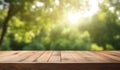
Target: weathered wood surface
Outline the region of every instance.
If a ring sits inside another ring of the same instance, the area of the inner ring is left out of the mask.
[[[112,69],[116,70],[120,70],[120,51],[0,51],[0,70],[114,70]]]
[[[120,52],[118,51],[0,51],[0,63],[120,63]]]

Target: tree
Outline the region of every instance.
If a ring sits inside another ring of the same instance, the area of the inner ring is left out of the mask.
[[[2,31],[0,39],[0,46],[1,48],[4,37],[7,32],[7,31],[9,24],[8,25],[9,20],[19,12],[24,10],[25,8],[24,9],[26,2],[32,2],[32,0],[15,0],[9,1],[11,0],[4,0],[6,1],[3,0],[2,3],[6,3],[4,2],[8,3],[8,8],[7,6],[8,10],[7,15],[3,22],[2,29]]]
[[[47,17],[49,21],[49,18],[56,19],[60,17],[58,16],[64,13],[64,5],[65,7],[68,2],[71,6],[77,4],[76,6],[76,8],[79,4],[76,3],[78,2],[73,0],[72,1],[64,0],[65,1],[61,0],[59,6],[55,4],[55,1],[53,0],[43,1],[45,0],[34,0],[36,1],[30,0],[11,0],[13,1],[7,0],[2,0],[2,5],[4,3],[8,3],[7,10],[8,8],[8,11],[6,17],[3,22],[1,35],[0,40],[0,46],[2,46],[3,40],[7,32],[9,25],[9,23],[8,23],[13,16],[16,16],[20,14],[20,18],[19,19],[23,20],[25,23],[27,21],[28,23],[28,21],[25,17],[29,18],[30,16],[29,14],[27,17],[27,15],[23,13],[30,11],[30,8],[28,8],[26,9],[27,6],[32,6],[33,4],[31,3],[36,2],[45,4],[44,5],[44,6],[42,10],[38,10],[40,9],[39,4],[36,8],[35,6],[35,9],[33,8],[32,10],[37,10],[32,12],[32,13],[35,12],[34,14],[40,12],[45,15],[45,14],[51,16],[49,17],[47,16],[42,18],[45,19],[43,18],[47,19]],[[51,13],[50,14],[50,9],[53,9],[53,12]],[[38,18],[38,16],[35,16],[35,18]],[[31,5],[28,5],[29,2]],[[62,11],[59,10],[60,8],[61,10]],[[49,10],[48,11],[48,12],[45,11]],[[53,15],[50,15],[51,14]],[[25,19],[22,19],[23,18]]]
[[[0,5],[4,6],[4,9],[0,8],[0,15],[1,13],[0,20],[0,30],[1,32],[0,45],[4,44],[3,45],[3,47],[8,46],[6,47],[11,46],[10,48],[14,50],[28,49],[32,50],[32,49],[36,50],[40,49],[47,50],[55,50],[53,49],[60,50],[66,50],[64,49],[71,50],[71,49],[78,50],[93,50],[94,48],[99,50],[116,49],[120,49],[120,43],[119,45],[120,39],[120,12],[120,5],[118,0],[110,1],[111,0],[106,0],[100,3],[99,2],[99,0],[95,0],[95,1],[99,3],[99,9],[98,7],[99,10],[91,16],[90,15],[89,13],[91,9],[90,3],[94,4],[93,3],[92,0],[42,0],[11,0],[13,1],[7,0],[2,0],[1,4]],[[77,22],[72,24],[71,23],[70,20],[71,20],[76,20],[72,17],[77,17],[79,17]],[[69,15],[70,14],[71,14],[70,19],[68,19]],[[73,14],[77,12],[77,16]],[[4,3],[8,5],[9,6],[4,5]],[[4,43],[3,39],[5,40]],[[87,17],[85,16],[88,15]]]

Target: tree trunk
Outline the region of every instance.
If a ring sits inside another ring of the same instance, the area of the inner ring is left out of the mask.
[[[8,23],[12,16],[13,16],[12,12],[12,8],[10,7],[8,11],[8,13],[3,23],[1,36],[0,37],[0,49],[2,46],[2,44],[5,36],[7,32],[8,27]]]

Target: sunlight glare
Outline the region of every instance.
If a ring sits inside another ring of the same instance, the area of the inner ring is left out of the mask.
[[[78,22],[80,18],[81,15],[80,12],[76,13],[72,12],[69,12],[67,16],[69,21],[70,21],[71,24],[74,24]]]
[[[99,1],[101,0],[89,0],[88,2],[89,6],[84,9],[86,10],[80,10],[76,12],[71,11],[67,12],[68,14],[67,16],[68,20],[72,23],[70,24],[75,24],[81,19],[79,18],[84,18],[91,17],[99,11],[99,5],[98,7],[99,3],[102,3],[103,1],[104,0]]]
[[[44,5],[44,3],[42,2],[36,2],[36,6],[39,7],[45,6]]]
[[[59,0],[55,0],[55,4],[58,5],[59,5]]]
[[[95,0],[89,0],[89,10],[85,12],[84,13],[84,17],[90,17],[94,15],[94,14],[98,12],[99,8],[98,5],[99,1]],[[100,1],[100,3],[101,3],[101,2]]]

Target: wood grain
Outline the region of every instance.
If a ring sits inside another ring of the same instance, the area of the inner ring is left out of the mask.
[[[0,70],[120,70],[120,51],[0,51]]]
[[[61,61],[60,57],[61,59],[61,52],[59,51],[54,51],[51,56],[48,62],[51,63],[60,63]]]
[[[76,61],[71,54],[73,52],[69,51],[61,51],[61,62],[64,63],[72,63],[76,62]]]
[[[0,63],[120,63],[120,51],[0,51]]]

